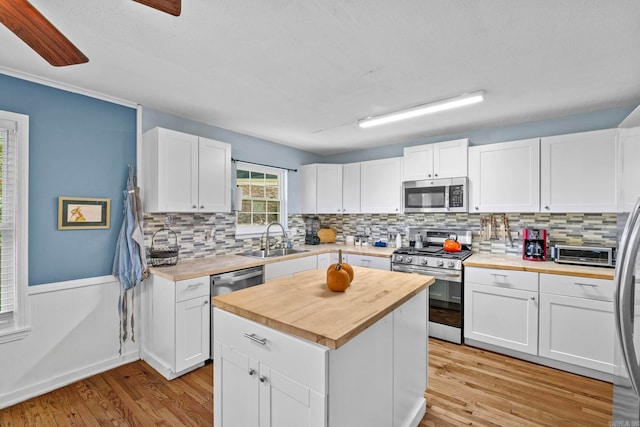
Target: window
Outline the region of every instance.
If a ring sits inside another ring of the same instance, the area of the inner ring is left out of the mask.
[[[268,223],[279,222],[286,228],[287,215],[286,210],[286,173],[281,169],[238,162],[236,169],[236,184],[242,195],[241,208],[237,214],[237,234],[256,234],[264,232]]]
[[[28,329],[25,325],[27,321],[26,309],[27,281],[27,228],[28,214],[27,210],[28,186],[28,116],[0,111],[0,343],[21,338]]]

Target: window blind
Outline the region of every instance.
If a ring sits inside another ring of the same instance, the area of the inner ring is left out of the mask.
[[[16,210],[17,184],[17,154],[16,123],[0,119],[0,165],[1,171],[0,180],[0,318],[14,312],[15,305],[16,257],[16,248],[15,235],[16,221],[15,214]]]

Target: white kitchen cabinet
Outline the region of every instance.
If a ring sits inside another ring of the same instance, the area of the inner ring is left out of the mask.
[[[456,140],[403,148],[404,168],[403,181],[420,180],[439,178],[467,177],[467,160],[468,138]]]
[[[265,281],[279,277],[290,276],[300,272],[318,268],[317,263],[317,255],[309,255],[302,257],[265,264],[264,269],[264,275]]]
[[[464,339],[470,339],[534,355],[538,354],[538,274],[529,272],[466,267],[465,271],[464,294],[465,301],[464,310]]]
[[[327,404],[325,387],[327,348],[295,338],[215,308],[216,339],[214,388],[225,392],[214,394],[215,403],[214,422],[215,426],[291,426],[326,427],[326,420],[317,416],[326,413]]]
[[[297,427],[378,426],[409,427],[422,418],[425,409],[424,392],[427,386],[427,337],[426,322],[418,321],[427,317],[428,292],[424,290],[336,350],[277,331],[263,325],[215,308],[215,355],[214,394],[214,426],[260,426]]]
[[[402,175],[402,157],[391,158],[361,162],[361,213],[400,213],[401,209]]]
[[[640,163],[640,127],[634,128],[622,128],[618,129],[619,166],[619,176],[618,180],[620,191],[619,207],[618,212],[630,212],[640,196],[640,169],[638,166]]]
[[[145,282],[142,307],[144,327],[144,338],[142,342],[142,359],[168,379],[172,379],[203,365],[209,357],[210,345],[210,295],[209,276],[205,276],[176,282],[152,274]]]
[[[343,166],[339,164],[311,164],[301,166],[301,176],[303,193],[302,196],[302,213],[326,213],[331,214],[342,213],[343,170]]]
[[[614,286],[611,280],[607,280],[545,274],[540,274],[540,316],[539,355],[552,359],[612,374],[614,366],[614,331],[613,294]]]
[[[540,212],[540,142],[538,138],[524,140],[469,147],[469,166],[470,212]]]
[[[361,209],[360,203],[361,203],[360,197],[361,193],[361,164],[359,163],[342,164],[343,169],[342,174],[342,212],[346,214],[360,213]]]
[[[231,212],[231,145],[223,142],[162,128],[154,128],[144,133],[142,154],[144,179],[143,184],[144,211],[149,212]]]
[[[616,128],[548,137],[541,138],[541,212],[616,212],[618,190],[616,185],[618,160],[617,159]]]

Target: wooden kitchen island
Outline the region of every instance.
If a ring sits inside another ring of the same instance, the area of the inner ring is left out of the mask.
[[[215,322],[214,367],[214,426],[219,427],[250,426],[299,427],[417,426],[425,413],[426,404],[424,394],[427,384],[427,328],[428,286],[434,282],[433,277],[355,267],[355,279],[345,293],[333,293],[325,286],[325,270],[312,270],[289,277],[276,279],[261,285],[213,298]]]

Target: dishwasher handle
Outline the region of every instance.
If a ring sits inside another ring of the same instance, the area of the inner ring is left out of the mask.
[[[249,279],[257,277],[263,275],[262,269],[256,269],[256,270],[245,273],[244,274],[234,275],[226,273],[219,275],[211,275],[211,285],[228,285],[232,283]]]

